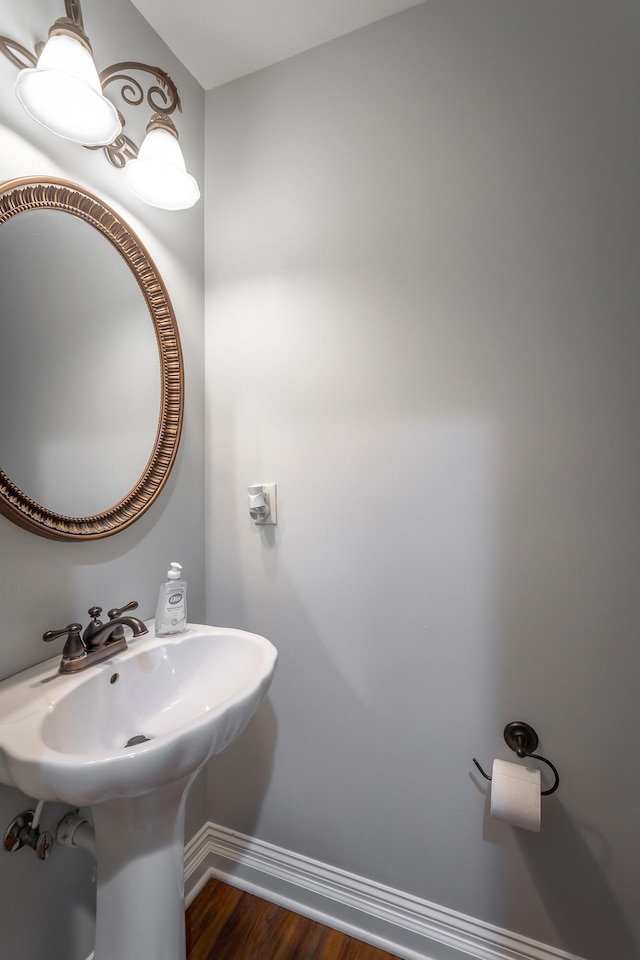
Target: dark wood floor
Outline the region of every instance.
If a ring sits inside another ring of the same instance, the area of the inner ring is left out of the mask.
[[[210,880],[187,910],[186,920],[188,960],[398,960],[393,955],[343,934],[216,880]]]

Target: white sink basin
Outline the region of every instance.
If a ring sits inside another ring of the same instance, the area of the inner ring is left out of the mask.
[[[151,633],[131,642],[127,651],[75,675],[58,675],[59,656],[0,683],[0,781],[40,800],[57,800],[80,806],[97,804],[111,798],[140,796],[164,784],[176,782],[198,769],[208,758],[224,749],[249,721],[270,685],[277,658],[275,647],[264,637],[238,630],[190,624],[186,632],[171,638],[157,638]],[[125,746],[134,737],[150,738],[140,744]]]
[[[129,649],[74,675],[58,674],[59,656],[0,683],[0,782],[35,798],[91,807],[95,832],[97,873],[95,960],[135,957],[139,960],[185,960],[184,887],[183,858],[185,801],[191,783],[207,759],[224,749],[248,722],[269,689],[278,652],[266,638],[239,630],[193,625],[175,638],[156,638],[152,633],[131,641]],[[127,746],[135,737],[147,740]]]

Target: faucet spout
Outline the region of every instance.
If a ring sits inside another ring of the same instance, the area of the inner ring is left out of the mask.
[[[88,652],[108,646],[121,640],[126,643],[123,627],[126,626],[131,629],[134,637],[138,637],[147,634],[148,630],[144,623],[137,618],[130,616],[121,616],[110,620],[97,629],[96,629],[87,645]]]

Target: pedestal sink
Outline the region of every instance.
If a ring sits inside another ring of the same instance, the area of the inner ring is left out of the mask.
[[[243,729],[268,691],[277,660],[276,650],[266,638],[240,630],[193,625],[175,638],[158,638],[151,633],[130,643],[128,650],[73,676],[58,675],[59,658],[53,658],[0,683],[0,782],[35,798],[91,807],[96,835],[97,863],[97,905],[95,960],[185,960],[183,855],[185,799],[193,779],[208,759],[225,748]]]

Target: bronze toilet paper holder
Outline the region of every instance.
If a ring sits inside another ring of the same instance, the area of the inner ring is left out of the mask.
[[[549,766],[553,772],[555,781],[549,789],[541,790],[541,796],[547,796],[553,794],[559,786],[559,774],[554,764],[543,756],[535,754],[539,741],[536,731],[528,724],[522,721],[512,721],[506,725],[503,735],[508,747],[516,752],[517,756],[522,759],[529,757],[539,760]],[[491,781],[492,777],[485,773],[476,758],[472,758],[475,765],[485,779]]]

